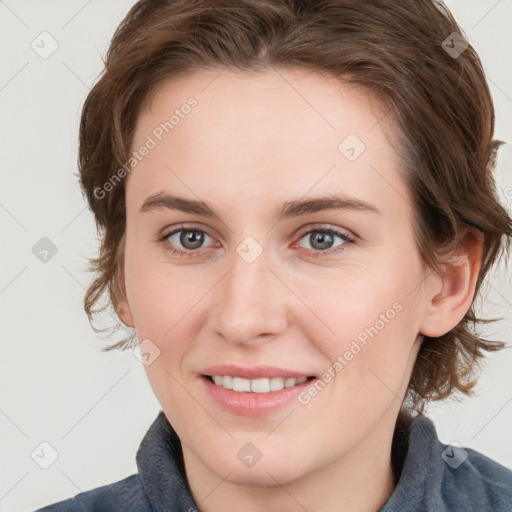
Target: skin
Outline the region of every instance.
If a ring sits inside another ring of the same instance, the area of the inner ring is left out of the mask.
[[[461,239],[456,264],[446,265],[438,275],[424,269],[414,240],[411,197],[401,177],[399,161],[386,134],[397,133],[390,115],[364,90],[306,70],[292,69],[246,73],[211,69],[161,82],[149,107],[139,111],[132,147],[139,148],[155,128],[193,95],[199,103],[130,173],[126,183],[127,228],[124,261],[125,294],[117,311],[125,324],[135,328],[139,341],[149,338],[161,353],[145,370],[164,412],[181,439],[188,482],[196,502],[204,512],[229,510],[233,503],[242,511],[374,511],[384,504],[395,488],[390,458],[393,429],[423,335],[438,336],[456,326],[471,304],[481,255],[481,240],[471,232]],[[373,325],[396,302],[402,308],[306,406],[296,401],[267,416],[251,418],[224,411],[207,395],[198,372],[208,365],[230,363],[246,366],[271,364],[320,376],[366,327]],[[274,211],[287,201],[328,195],[337,194],[365,200],[381,212],[330,209],[273,222]],[[138,212],[145,198],[159,192],[206,201],[220,219],[162,208],[142,213]],[[182,224],[207,232],[200,250],[180,243],[179,233],[170,240],[156,241]],[[328,226],[353,235],[355,242],[345,242],[336,236],[325,251],[307,232]],[[367,149],[352,163],[337,148],[350,132],[363,141]],[[248,235],[256,240],[264,252],[249,264],[235,250]],[[259,449],[263,457],[248,469],[236,454],[249,441]],[[174,255],[165,247],[195,252],[192,256]]]

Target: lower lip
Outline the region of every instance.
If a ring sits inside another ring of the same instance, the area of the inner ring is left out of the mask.
[[[310,379],[298,385],[277,391],[272,391],[267,393],[239,392],[233,391],[217,385],[210,381],[208,377],[202,376],[202,381],[204,382],[207,391],[220,407],[229,412],[244,416],[259,417],[268,415],[296,399],[297,395],[314,382],[317,379]]]

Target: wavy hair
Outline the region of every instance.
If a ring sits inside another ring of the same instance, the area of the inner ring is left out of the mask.
[[[425,266],[435,271],[468,226],[482,232],[484,239],[482,265],[476,283],[475,298],[487,273],[502,253],[508,252],[512,235],[512,220],[498,199],[493,173],[498,142],[493,139],[495,116],[491,97],[480,59],[471,44],[458,56],[446,50],[466,45],[462,29],[443,3],[429,0],[163,0],[140,0],[132,7],[114,33],[104,61],[104,70],[83,104],[79,137],[79,182],[94,215],[101,243],[98,257],[90,259],[88,268],[95,275],[84,297],[84,308],[94,329],[94,317],[111,305],[117,311],[120,298],[125,298],[123,260],[126,223],[124,180],[119,180],[119,171],[129,159],[131,140],[138,112],[146,105],[162,80],[208,68],[230,68],[247,72],[289,66],[318,71],[367,88],[396,118],[401,141],[399,152],[404,163],[401,171],[413,197],[415,239]],[[456,391],[471,395],[479,362],[485,352],[503,349],[504,342],[486,340],[477,335],[476,324],[493,321],[476,318],[473,302],[462,321],[445,335],[423,340],[408,386],[409,408],[422,411],[426,401],[444,399]],[[135,333],[126,331],[124,339],[102,350],[131,348],[136,345]],[[114,179],[121,181],[106,192],[105,184]],[[99,307],[100,298],[108,292],[108,304]],[[117,332],[124,325],[117,323],[111,330]],[[458,34],[459,45],[455,46],[454,32]]]

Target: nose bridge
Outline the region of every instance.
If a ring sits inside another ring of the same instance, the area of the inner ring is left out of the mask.
[[[284,331],[288,324],[288,310],[284,287],[267,266],[271,265],[270,254],[253,239],[248,237],[239,244],[230,256],[230,269],[216,290],[213,318],[213,326],[216,332],[228,341],[236,343],[246,343],[257,339],[262,335],[277,335]]]

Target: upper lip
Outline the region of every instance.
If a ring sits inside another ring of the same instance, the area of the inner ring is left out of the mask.
[[[280,377],[287,378],[294,378],[298,379],[304,377],[309,377],[314,375],[310,373],[306,373],[296,370],[281,368],[273,366],[260,366],[244,367],[228,364],[217,365],[204,368],[200,373],[204,375],[214,376],[214,375],[238,377],[248,379]]]

